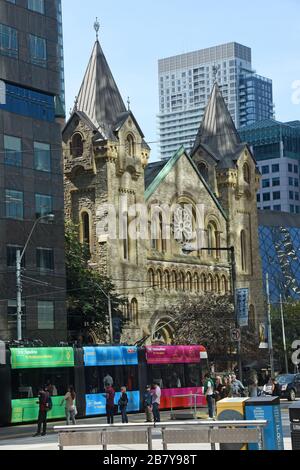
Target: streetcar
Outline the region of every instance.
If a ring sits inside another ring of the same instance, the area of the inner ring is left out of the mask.
[[[117,405],[121,386],[126,386],[129,400],[127,411],[134,414],[143,410],[143,396],[146,385],[156,382],[162,388],[161,410],[171,409],[171,398],[173,397],[172,407],[184,408],[190,406],[190,398],[175,398],[192,394],[197,396],[197,406],[205,406],[205,399],[203,392],[203,377],[207,367],[207,352],[203,346],[161,346],[157,345],[140,348],[133,346],[91,346],[80,348],[64,347],[50,348],[11,348],[6,351],[6,365],[0,365],[0,425],[28,423],[36,421],[38,416],[37,398],[40,387],[47,384],[51,390],[52,408],[48,413],[48,420],[59,420],[65,417],[64,405],[60,404],[70,384],[74,385],[76,392],[76,404],[79,418],[105,415],[105,384],[112,383],[116,392],[115,401]]]

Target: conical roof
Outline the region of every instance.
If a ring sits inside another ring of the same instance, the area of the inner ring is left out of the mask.
[[[219,161],[218,166],[225,168],[230,168],[236,160],[238,155],[242,150],[245,145],[242,143],[219,87],[217,83],[215,83],[208,103],[202,123],[198,132],[192,152],[192,156],[197,151],[200,145],[201,145],[205,148]]]
[[[90,60],[81,86],[76,105],[76,109],[86,115],[89,119],[100,131],[104,136],[108,137],[111,133],[112,127],[118,120],[121,114],[127,112],[126,107],[117,86],[102,49],[98,40],[97,40],[94,46]]]

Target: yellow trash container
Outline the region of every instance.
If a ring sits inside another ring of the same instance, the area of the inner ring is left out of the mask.
[[[221,421],[232,421],[237,420],[241,421],[245,420],[245,403],[249,398],[242,398],[236,397],[238,398],[228,398],[221,400],[217,402],[217,419]],[[242,443],[236,443],[232,444],[221,444],[221,450],[248,450],[248,446]]]

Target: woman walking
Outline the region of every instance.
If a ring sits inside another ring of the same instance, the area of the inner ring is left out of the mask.
[[[121,412],[122,418],[122,423],[124,424],[128,424],[127,408],[128,404],[128,397],[126,391],[126,387],[121,387],[121,396],[118,403]]]
[[[70,386],[67,393],[62,401],[61,406],[65,401],[65,406],[66,420],[68,427],[70,424],[71,421],[72,425],[76,425],[76,422],[75,417],[77,413],[76,406],[75,407],[76,394],[73,386]]]

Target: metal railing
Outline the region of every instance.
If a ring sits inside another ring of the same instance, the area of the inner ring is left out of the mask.
[[[264,441],[264,428],[267,424],[267,420],[257,420],[255,421],[187,421],[182,423],[170,422],[165,422],[152,424],[142,423],[129,424],[97,425],[57,426],[53,430],[59,434],[59,449],[62,450],[66,447],[97,446],[102,446],[103,450],[107,450],[108,446],[133,445],[143,444],[147,446],[148,450],[153,451],[153,430],[159,430],[161,434],[163,450],[168,450],[168,444],[210,444],[212,450],[216,450],[216,444],[235,444],[239,443],[246,444],[254,443],[259,445],[259,450],[264,450],[265,446]]]

